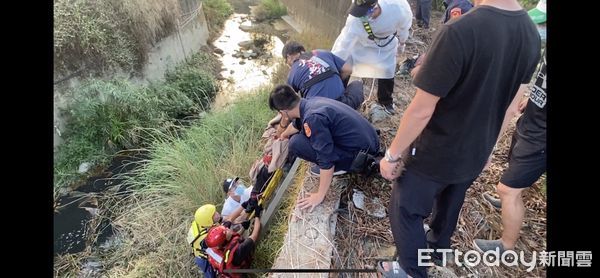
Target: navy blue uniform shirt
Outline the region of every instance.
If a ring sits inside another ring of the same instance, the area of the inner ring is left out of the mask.
[[[316,56],[326,63],[334,71],[338,73],[311,86],[305,94],[306,99],[317,96],[336,99],[343,95],[345,88],[339,74],[345,62],[344,60],[328,51],[318,50]],[[325,67],[321,64],[312,60],[298,59],[292,64],[287,82],[297,93],[303,86],[303,84],[311,78],[325,71]]]
[[[359,113],[345,104],[328,98],[318,97],[314,97],[310,99],[301,99],[300,104],[300,119],[302,123],[302,127],[297,127],[309,138],[310,144],[317,154],[317,163],[321,169],[330,169],[340,157],[336,149],[341,151],[350,152],[356,154],[362,150],[368,150],[369,153],[376,153],[379,149],[379,140],[375,128]]]

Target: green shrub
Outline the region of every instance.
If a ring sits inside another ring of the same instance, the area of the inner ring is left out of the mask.
[[[256,11],[256,19],[259,21],[270,19],[275,19],[287,14],[287,10],[286,6],[279,2],[279,0],[261,0]]]
[[[539,1],[540,0],[519,0],[519,2],[523,8],[527,10],[531,9],[535,7]]]
[[[209,24],[209,29],[211,37],[215,36],[228,17],[233,13],[233,7],[228,1],[224,0],[203,0],[203,9],[205,13],[206,18]]]
[[[58,148],[55,169],[56,180],[55,185],[61,186],[79,176],[76,172],[78,165],[84,161],[94,163],[106,160],[109,155],[121,149],[142,146],[149,141],[147,131],[153,129],[160,131],[166,131],[172,127],[172,120],[183,115],[195,114],[209,107],[217,91],[217,87],[214,78],[208,73],[189,64],[184,64],[177,67],[174,72],[167,74],[167,82],[158,82],[145,86],[138,86],[124,80],[103,81],[99,80],[92,80],[75,89],[73,93],[74,97],[67,110],[70,120],[64,134],[65,141]]]
[[[166,73],[166,84],[186,95],[185,96],[201,107],[206,108],[210,106],[210,104],[214,98],[217,91],[217,86],[215,81],[211,74],[206,72],[206,71],[187,65],[175,69],[174,71]]]

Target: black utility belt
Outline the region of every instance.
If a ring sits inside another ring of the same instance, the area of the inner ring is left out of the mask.
[[[371,34],[369,35],[369,39],[373,41],[378,47],[384,47],[388,45],[392,42],[396,35],[396,31],[394,34],[390,35],[387,36],[383,38],[377,37]],[[387,42],[386,42],[382,45],[376,42],[375,40],[381,41],[388,40]]]
[[[381,40],[385,40],[390,38],[391,36],[392,38],[396,36],[396,33],[393,34],[389,35],[385,37],[378,37],[374,35],[369,35],[369,39],[372,40],[376,39]]]

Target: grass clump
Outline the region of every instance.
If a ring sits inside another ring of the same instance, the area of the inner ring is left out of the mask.
[[[261,21],[271,19],[276,19],[287,14],[287,10],[286,6],[282,4],[279,0],[261,0],[257,8],[255,16],[258,21]]]
[[[218,89],[213,74],[202,68],[213,69],[217,62],[208,54],[198,53],[186,62],[178,65],[173,71],[166,73],[166,81],[153,83],[146,86],[135,85],[126,80],[113,80],[107,81],[92,79],[72,91],[73,98],[66,113],[69,119],[64,135],[65,141],[59,146],[55,160],[55,186],[63,186],[81,176],[77,171],[78,165],[83,162],[95,164],[103,163],[116,151],[146,145],[150,139],[149,130],[165,131],[173,127],[173,120],[188,115],[194,115],[209,107]]]
[[[272,116],[267,104],[267,89],[260,93],[244,97],[225,109],[209,113],[202,121],[191,127],[181,137],[164,134],[149,147],[150,157],[134,174],[127,182],[137,189],[127,204],[119,207],[120,217],[114,222],[121,234],[126,235],[123,241],[123,246],[106,257],[108,264],[112,266],[108,271],[109,275],[138,277],[150,275],[156,277],[191,277],[198,274],[185,238],[194,210],[204,203],[215,203],[220,211],[224,197],[220,184],[225,177],[233,176],[246,177],[251,164],[260,156],[263,147],[260,139],[266,123]]]
[[[99,75],[110,70],[119,69],[128,72],[140,69],[142,64],[147,60],[147,53],[152,44],[176,30],[176,21],[180,14],[179,3],[175,0],[102,0],[98,1],[88,0],[56,0],[54,4],[54,70],[56,76],[63,76],[68,73],[84,69],[94,75]]]
[[[228,1],[224,0],[203,0],[203,9],[205,13],[206,18],[209,24],[210,37],[215,37],[227,19],[233,12],[233,7]]]

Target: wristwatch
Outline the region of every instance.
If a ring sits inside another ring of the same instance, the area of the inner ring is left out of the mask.
[[[394,159],[390,153],[388,148],[388,150],[386,150],[384,159],[388,162],[391,163],[395,163],[400,161],[402,157],[401,155]]]

